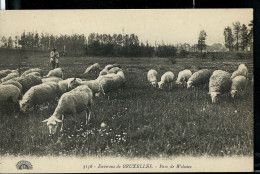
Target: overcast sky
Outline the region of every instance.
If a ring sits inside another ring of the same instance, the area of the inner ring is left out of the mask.
[[[12,36],[19,35],[24,31],[37,31],[38,33],[45,32],[56,35],[65,34],[71,35],[75,33],[88,35],[92,32],[102,34],[122,34],[124,28],[124,34],[129,34],[133,33],[138,35],[140,41],[145,42],[147,39],[149,43],[154,44],[156,40],[159,44],[162,40],[166,43],[173,44],[186,42],[192,44],[198,43],[197,42],[200,30],[205,30],[207,34],[206,44],[210,45],[214,43],[224,43],[224,39],[223,32],[225,27],[232,26],[233,22],[238,21],[242,24],[248,24],[253,18],[253,10],[251,9],[199,9],[186,9],[132,10],[127,10],[46,10],[38,11],[34,10],[20,11],[8,11],[0,10],[0,36]]]

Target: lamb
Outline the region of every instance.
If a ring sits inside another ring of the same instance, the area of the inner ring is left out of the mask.
[[[157,76],[158,74],[156,70],[152,69],[148,71],[147,76],[148,81],[152,84],[152,86],[156,87],[157,85]]]
[[[233,72],[232,77],[231,75],[231,79],[235,78],[237,76],[242,76],[246,77],[247,80],[248,78],[248,71],[247,67],[243,64],[240,64],[237,70]]]
[[[247,84],[247,80],[246,77],[242,76],[236,76],[236,77],[232,79],[232,84],[230,93],[231,93],[232,98],[234,98],[238,91],[244,90]]]
[[[209,85],[209,93],[207,94],[210,94],[212,101],[212,103],[216,103],[218,100],[218,95],[221,94],[229,92],[231,88],[231,84],[232,82],[230,77],[231,77],[230,73],[229,73],[225,71],[220,70],[215,70],[210,78]]]
[[[101,69],[99,64],[97,63],[94,64],[88,67],[84,73],[86,74],[87,73],[95,72],[100,70]]]
[[[201,70],[200,70],[194,73],[188,80],[187,84],[187,88],[194,87],[192,86],[197,86],[205,84],[208,84],[209,82],[210,77],[212,73],[207,69],[203,69]]]
[[[186,69],[186,70],[181,71],[178,73],[178,77],[176,81],[177,86],[178,85],[183,84],[181,85],[185,86],[188,80],[192,75],[192,72],[191,71]]]
[[[26,71],[21,75],[22,77],[27,75],[33,72],[37,72],[40,73],[40,76],[43,76],[43,71],[39,68],[33,68],[31,69],[30,69]]]
[[[5,77],[1,79],[1,82],[5,82],[6,81],[14,78],[19,77],[19,73],[17,72],[13,72],[9,74]]]
[[[52,116],[51,116],[47,119],[46,119],[41,122],[47,122],[47,125],[49,129],[49,133],[51,134],[55,134],[57,129],[58,123],[62,123],[61,126],[61,130],[59,131],[63,131],[63,127],[64,115],[69,113],[75,116],[78,113],[80,113],[84,111],[86,114],[86,124],[90,121],[91,107],[92,109],[93,101],[93,95],[91,89],[87,86],[85,84],[74,89],[69,92],[63,94],[59,100],[58,105],[55,110]],[[61,120],[59,119],[62,118]]]
[[[0,103],[4,103],[10,101],[14,103],[17,103],[18,101],[19,95],[20,97],[21,92],[19,88],[11,84],[7,84],[5,85],[0,85]]]
[[[69,82],[73,80],[75,78],[67,78],[69,79],[59,81],[58,84],[60,89],[62,93],[62,94],[66,92],[70,91],[69,84]],[[78,81],[83,81],[81,79],[77,78],[75,79]]]
[[[19,88],[19,89],[22,93],[22,86],[19,82],[12,79],[6,81],[0,84],[3,85],[7,85],[11,84]]]
[[[56,68],[50,71],[49,72],[46,77],[56,77],[64,79],[63,71],[62,68]]]
[[[50,83],[45,83],[37,85],[32,87],[26,92],[22,98],[22,99],[19,104],[20,104],[20,109],[22,112],[26,112],[29,108],[34,107],[37,105],[54,100],[54,99],[59,97],[61,96],[61,92],[57,83],[53,82],[48,82]]]
[[[7,76],[8,74],[16,72],[18,73],[18,71],[14,70],[7,69],[5,70],[1,70],[0,73],[0,79],[1,79]]]
[[[165,84],[168,84],[169,88],[172,88],[173,83],[174,75],[171,71],[169,71],[165,73],[161,76],[161,80],[162,81],[158,82],[159,89],[162,89]]]
[[[42,83],[54,82],[58,83],[58,82],[62,81],[62,79],[57,77],[49,77],[47,78],[42,78]]]
[[[17,78],[12,79],[18,82],[22,85],[22,92],[25,93],[27,91],[33,86],[37,85],[42,84],[42,82],[41,78],[33,75],[28,74],[30,75],[21,76]]]
[[[82,85],[86,85],[92,90],[93,96],[99,96],[101,92],[103,92],[101,84],[98,80],[94,80],[86,81],[78,80],[75,78],[71,80],[68,83],[68,87],[69,89],[73,89],[77,87],[78,86]]]

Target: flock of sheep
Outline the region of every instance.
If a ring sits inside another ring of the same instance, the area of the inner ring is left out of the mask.
[[[19,103],[19,110],[24,113],[37,106],[51,101],[55,101],[55,99],[59,99],[58,104],[52,116],[42,122],[47,122],[47,125],[51,134],[55,134],[57,127],[57,123],[61,123],[61,130],[63,130],[63,119],[65,114],[76,114],[85,111],[86,115],[86,125],[90,118],[91,110],[93,99],[101,93],[105,95],[111,91],[117,90],[124,86],[125,80],[124,74],[119,64],[112,64],[106,66],[100,73],[97,79],[87,81],[76,78],[70,78],[63,80],[63,72],[62,68],[57,68],[51,71],[44,77],[42,70],[38,68],[30,69],[21,74],[20,69],[16,70],[4,70],[0,71],[1,84],[0,85],[0,105],[6,103]],[[99,64],[94,64],[86,70],[86,73],[99,70],[100,68]]]
[[[76,113],[85,112],[86,116],[86,124],[90,120],[91,110],[94,98],[102,94],[106,95],[108,92],[120,89],[125,85],[125,78],[124,73],[119,64],[110,64],[101,69],[99,64],[95,63],[86,69],[84,75],[94,71],[96,72],[100,72],[98,77],[94,80],[83,80],[79,78],[69,78],[64,80],[63,69],[59,68],[52,70],[45,76],[43,76],[43,71],[38,68],[29,69],[21,73],[22,69],[14,70],[4,70],[0,71],[0,77],[1,81],[0,88],[0,105],[9,102],[19,104],[19,110],[24,113],[41,104],[59,99],[58,104],[52,116],[41,122],[46,122],[49,129],[49,133],[52,134],[56,133],[58,123],[61,123],[61,132],[63,129],[63,125],[64,115],[68,113],[75,115]],[[188,88],[200,85],[209,85],[209,93],[213,103],[217,102],[219,94],[230,92],[234,98],[238,91],[245,89],[248,79],[248,72],[247,68],[244,64],[240,64],[237,70],[232,75],[229,73],[221,70],[217,70],[212,73],[209,69],[203,69],[193,73],[189,70],[184,70],[179,72],[175,83]],[[158,74],[156,70],[152,69],[148,71],[147,77],[149,82],[155,87],[162,89],[168,86],[168,88],[172,88],[174,81],[174,75],[170,70],[162,75],[160,82],[157,82],[157,78]]]
[[[218,100],[218,95],[230,92],[233,99],[238,92],[239,91],[244,90],[248,82],[248,69],[244,64],[240,64],[238,68],[232,75],[226,71],[220,70],[216,70],[212,73],[209,69],[203,69],[198,71],[193,74],[190,70],[184,70],[179,72],[177,79],[175,83],[179,85],[187,86],[187,88],[193,87],[201,85],[208,85],[209,89],[209,93],[212,99],[212,103],[216,103]],[[164,73],[161,77],[161,81],[157,83],[157,76],[158,74],[156,70],[152,69],[148,71],[147,76],[148,80],[154,87],[158,87],[161,89],[167,85],[170,89],[173,85],[174,74],[170,71]]]

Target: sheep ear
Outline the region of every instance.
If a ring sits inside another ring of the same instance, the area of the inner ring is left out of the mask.
[[[48,119],[46,119],[41,122],[48,122]]]
[[[60,122],[62,122],[62,120],[56,118],[55,121]]]

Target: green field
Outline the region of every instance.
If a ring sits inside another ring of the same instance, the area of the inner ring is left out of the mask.
[[[197,87],[189,90],[175,85],[172,90],[161,90],[153,88],[147,81],[147,71],[152,68],[157,70],[160,76],[167,71],[172,71],[175,75],[175,81],[179,71],[185,69],[201,69],[206,68],[214,70],[219,69],[232,73],[240,63],[245,63],[251,77],[253,72],[253,59],[240,60],[236,59],[224,59],[212,61],[207,59],[191,58],[176,59],[176,64],[172,64],[167,58],[123,58],[101,57],[66,57],[60,59],[60,65],[64,70],[65,78],[80,76],[89,65],[97,62],[103,67],[108,64],[117,63],[121,65],[126,77],[126,86],[117,92],[111,92],[109,100],[105,95],[94,100],[90,124],[86,125],[83,124],[85,116],[83,113],[77,115],[77,119],[69,115],[65,116],[65,131],[54,136],[49,136],[46,124],[41,122],[52,114],[57,105],[57,101],[43,105],[27,114],[16,113],[12,111],[1,113],[0,132],[0,155],[35,155],[39,156],[46,155],[107,156],[144,157],[171,156],[199,156],[203,155],[216,156],[242,155],[253,156],[253,88],[251,84],[238,97],[233,100],[229,94],[222,95],[218,104],[212,104],[207,87]],[[50,70],[49,57],[40,55],[22,59],[12,56],[8,58],[1,56],[0,61],[0,69],[15,69],[19,66],[36,67],[43,69],[45,74]],[[103,121],[108,124],[108,129],[101,130],[100,125]],[[98,74],[92,74],[85,79],[95,79]]]

